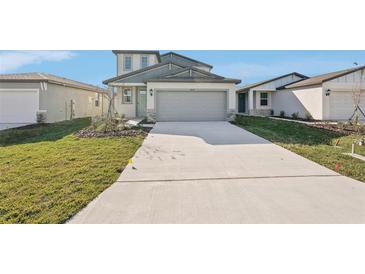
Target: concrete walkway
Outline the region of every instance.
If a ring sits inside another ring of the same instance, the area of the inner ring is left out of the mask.
[[[340,175],[332,171],[226,122],[187,122],[175,123],[165,122],[156,124],[134,157],[133,164],[128,165],[116,183],[111,186],[72,219],[68,223],[365,223],[365,184]]]

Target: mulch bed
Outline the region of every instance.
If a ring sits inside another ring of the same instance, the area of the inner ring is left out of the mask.
[[[152,128],[144,128],[130,129],[115,131],[110,131],[104,132],[96,131],[93,129],[89,128],[85,128],[75,133],[75,136],[81,138],[93,138],[114,137],[130,137],[141,136],[146,136],[151,129]]]
[[[311,125],[307,125],[309,126],[322,129],[328,130],[342,134],[349,135],[353,134],[357,134],[358,133],[357,128],[351,125],[347,125],[329,124],[313,124]],[[360,130],[361,135],[362,134],[365,134],[365,129],[363,126]]]

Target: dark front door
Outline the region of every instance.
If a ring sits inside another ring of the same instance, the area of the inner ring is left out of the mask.
[[[246,111],[246,93],[239,93],[238,96],[238,112],[241,113],[245,113]]]

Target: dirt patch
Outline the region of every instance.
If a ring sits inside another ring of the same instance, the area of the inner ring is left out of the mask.
[[[361,126],[360,129],[357,129],[359,128],[349,124],[312,124],[307,126],[318,128],[327,130],[335,132],[346,135],[350,135],[359,133],[361,134],[365,134],[365,126]]]
[[[127,129],[115,131],[106,131],[108,132],[101,131],[97,131],[91,128],[87,128],[79,131],[75,133],[75,137],[76,136],[80,138],[93,138],[114,137],[128,137],[141,136],[146,136],[151,129],[152,128],[137,128]]]

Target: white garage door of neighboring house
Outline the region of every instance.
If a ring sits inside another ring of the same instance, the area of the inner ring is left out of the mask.
[[[36,113],[39,109],[39,94],[37,89],[0,89],[0,124],[8,124],[11,126],[34,123],[36,122]]]
[[[353,93],[350,91],[333,91],[329,97],[329,104],[330,108],[329,111],[330,119],[333,120],[345,120],[349,119],[352,115],[354,111],[354,106]],[[360,104],[361,109],[365,112],[365,93],[362,93],[361,97]],[[361,118],[364,119],[364,117]]]
[[[225,120],[226,116],[227,102],[227,97],[226,92],[222,91],[157,91],[156,111],[157,121],[220,121]]]

